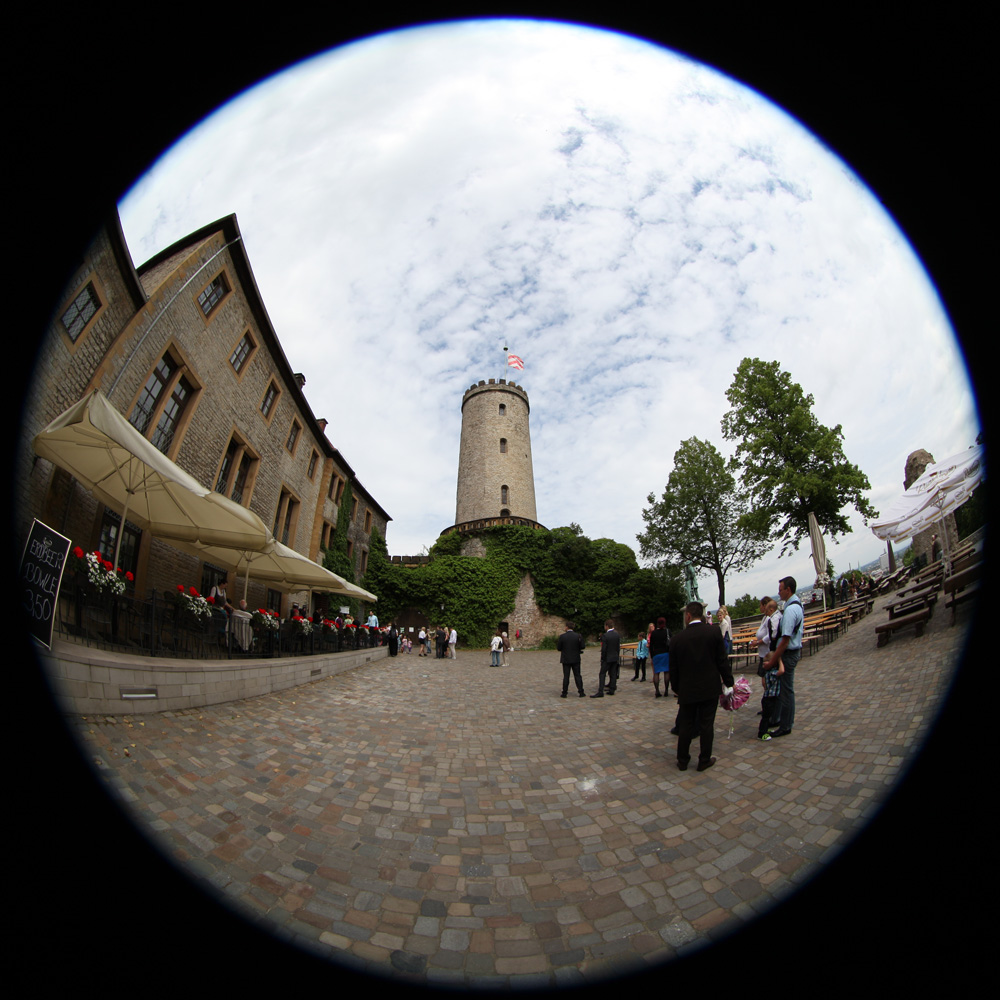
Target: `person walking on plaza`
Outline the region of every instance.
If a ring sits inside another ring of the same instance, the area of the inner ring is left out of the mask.
[[[640,679],[640,670],[641,672],[641,681],[646,681],[646,663],[648,656],[648,645],[646,633],[639,633],[635,657],[635,673],[632,679],[633,682]]]
[[[618,677],[620,650],[620,636],[614,628],[613,620],[608,619],[605,623],[605,632],[602,637],[601,645],[599,681],[599,691],[590,697],[595,698],[604,697],[607,681],[607,694],[611,696],[615,695]]]
[[[586,697],[581,674],[581,657],[585,644],[581,635],[576,632],[572,622],[566,622],[564,632],[557,638],[557,649],[560,654],[560,661],[563,672],[563,679],[561,697],[566,698],[568,693],[570,674],[573,675],[579,697]]]
[[[649,654],[652,661],[653,671],[653,679],[656,699],[661,697],[660,688],[660,681],[662,677],[664,687],[663,696],[668,695],[669,665],[669,652],[670,634],[666,627],[666,621],[664,617],[659,617],[655,629],[650,632],[648,643]]]
[[[511,646],[506,632],[501,633],[502,644],[501,648],[502,664],[504,667],[509,666],[508,656]]]
[[[491,658],[490,667],[494,666],[498,667],[501,665],[500,656],[500,652],[502,648],[502,637],[498,628],[491,640]]]
[[[418,634],[418,646],[419,644],[418,656],[425,656],[427,651],[427,632],[422,625]]]
[[[801,655],[804,621],[804,610],[796,591],[796,580],[789,576],[779,581],[779,595],[784,603],[780,627],[780,636],[777,646],[765,659],[763,665],[767,669],[771,669],[780,659],[784,666],[780,688],[778,718],[772,721],[772,737],[780,737],[790,734],[793,728],[795,715],[794,671]]]
[[[704,623],[704,609],[699,601],[687,603],[684,613],[685,629],[671,638],[669,650],[670,662],[670,685],[677,695],[679,703],[678,722],[677,765],[680,770],[686,770],[690,759],[690,744],[696,735],[700,742],[697,770],[702,772],[715,764],[716,758],[712,756],[714,736],[714,722],[720,694],[731,692],[734,682],[721,630],[718,626]]]
[[[457,631],[453,628],[451,628],[448,638],[448,644],[449,658],[453,660],[457,658],[456,650],[457,642]]]

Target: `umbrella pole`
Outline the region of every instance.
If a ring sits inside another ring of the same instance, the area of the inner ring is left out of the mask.
[[[113,564],[113,568],[117,571],[119,563],[120,548],[125,529],[126,519],[129,507],[129,493],[126,491],[125,498],[124,507],[121,518],[121,523],[117,534]]]
[[[946,521],[943,517],[940,522],[944,542],[944,567],[945,571],[944,576],[951,575],[951,566],[950,545],[949,541]]]

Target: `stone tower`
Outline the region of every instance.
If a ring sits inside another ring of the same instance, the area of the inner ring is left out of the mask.
[[[537,527],[529,422],[529,402],[526,390],[512,382],[491,379],[472,386],[463,395],[455,525],[452,530],[464,532],[500,524],[524,524]]]

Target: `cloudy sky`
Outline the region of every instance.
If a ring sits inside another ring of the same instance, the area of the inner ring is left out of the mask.
[[[127,195],[118,208],[135,264],[208,222],[235,212],[262,296],[293,369],[307,375],[306,397],[362,481],[391,515],[389,552],[418,554],[454,521],[461,393],[480,378],[501,377],[505,344],[526,363],[517,380],[529,392],[538,520],[550,527],[578,522],[590,538],[609,537],[636,548],[647,494],[662,492],[681,441],[696,435],[731,453],[719,430],[728,386],[742,357],[777,358],[809,394],[822,424],[843,424],[845,454],[869,476],[874,507],[883,511],[901,490],[905,457],[920,446],[941,459],[972,444],[979,426],[961,356],[936,293],[905,238],[848,167],[766,99],[710,69],[638,40],[569,25],[483,21],[415,29],[354,43],[301,64],[245,93],[184,137]],[[807,545],[791,557],[764,556],[753,569],[727,580],[728,597],[775,591],[778,575],[813,578]],[[854,533],[827,550],[838,571],[876,557],[884,545],[853,515]],[[699,578],[702,598],[717,600],[714,576]]]

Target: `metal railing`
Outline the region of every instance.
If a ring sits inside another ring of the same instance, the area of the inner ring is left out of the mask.
[[[304,635],[298,623],[289,619],[283,620],[278,629],[237,624],[222,608],[211,608],[211,617],[194,616],[170,595],[153,590],[147,599],[131,594],[113,595],[74,581],[64,582],[59,597],[54,632],[60,638],[114,651],[124,651],[151,656],[187,657],[201,659],[240,659],[319,655],[371,647],[382,639],[357,628],[329,629],[315,623],[311,632]]]

